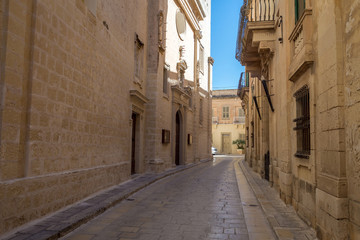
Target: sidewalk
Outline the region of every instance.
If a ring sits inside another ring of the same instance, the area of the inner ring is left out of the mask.
[[[248,185],[252,188],[252,193],[256,196],[257,202],[252,199],[249,201],[254,205],[259,204],[262,210],[262,214],[271,228],[277,239],[284,240],[313,240],[317,239],[315,231],[301,220],[295,211],[292,206],[288,206],[280,199],[276,190],[270,187],[268,182],[251,170],[245,160],[241,160],[238,162],[242,174],[246,177]],[[268,232],[268,227],[266,223],[261,224],[258,220],[255,227],[247,225],[250,236],[252,227],[254,232]],[[246,214],[248,206],[243,200],[245,218],[247,218]],[[256,216],[261,215],[258,211],[254,214],[247,217],[252,219]],[[264,230],[260,230],[262,226]]]
[[[247,163],[243,160],[239,160],[234,163],[236,176],[241,197],[242,206],[247,230],[249,234],[249,239],[274,240],[272,239],[289,240],[312,240],[316,239],[316,235],[315,231],[304,223],[298,216],[291,206],[286,206],[280,199],[277,192],[271,188],[266,180],[262,179],[248,167]],[[202,163],[180,166],[159,174],[145,174],[136,176],[128,181],[96,194],[84,200],[59,211],[49,216],[28,224],[10,235],[0,237],[0,239],[13,240],[25,240],[58,239],[99,215],[123,200],[133,201],[128,197],[136,192],[157,181],[166,177],[197,166]],[[230,156],[239,159],[243,159],[243,157],[237,156]]]
[[[60,210],[51,215],[29,223],[23,226],[14,233],[7,234],[4,236],[0,236],[0,239],[7,240],[31,240],[54,239],[58,239],[99,215],[123,200],[127,199],[131,195],[136,192],[157,181],[166,177],[180,172],[196,166],[203,162],[200,162],[196,164],[182,165],[159,174],[151,173],[135,176],[131,179],[123,183],[97,193],[85,199],[66,208]],[[128,200],[131,201],[130,197]]]

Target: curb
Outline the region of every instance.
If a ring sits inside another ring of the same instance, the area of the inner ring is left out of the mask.
[[[280,207],[288,213],[290,208],[291,214],[295,215],[297,219],[297,222],[295,226],[291,226],[286,224],[281,224],[277,221],[276,217],[283,217],[281,212],[276,213],[272,211],[271,207],[268,205],[272,205],[270,200],[266,197],[266,193],[263,191],[262,187],[258,184],[250,171],[249,167],[245,165],[245,160],[239,160],[238,163],[246,178],[250,186],[260,205],[265,217],[277,239],[283,240],[296,239],[308,239],[317,240],[316,236],[316,232],[301,219],[291,206],[286,205],[280,198],[277,200],[282,202],[283,207]],[[289,223],[295,219],[288,219],[286,215],[283,219],[283,221],[289,220]],[[265,186],[272,189],[274,189],[269,186]]]
[[[240,160],[237,162],[251,189],[256,199],[257,203],[258,203],[265,218],[271,230],[273,235],[276,239],[280,239],[277,233],[274,228],[274,226],[270,220],[268,214],[267,216],[266,211],[263,205],[263,201],[262,200],[263,198],[260,193],[259,195],[258,188],[256,192],[255,187],[256,187],[254,181],[255,181],[244,165],[244,161],[246,160],[242,159],[244,160]]]
[[[249,174],[245,168],[244,170],[242,165],[241,167],[242,160],[237,160],[234,164],[235,172],[243,209],[249,236],[250,239],[260,239],[275,240],[279,239],[273,228],[263,207],[251,183]],[[256,224],[253,223],[256,222]]]
[[[39,220],[35,220],[21,227],[21,229],[2,237],[0,235],[0,239],[7,240],[36,240],[45,239],[50,240],[57,239],[64,236],[82,225],[86,223],[127,198],[133,194],[158,181],[165,178],[200,165],[201,164],[211,161],[210,159],[187,165],[182,165],[159,174],[150,173],[141,175],[115,186],[111,187],[104,191],[93,195],[80,201],[51,214],[50,216],[44,217]]]

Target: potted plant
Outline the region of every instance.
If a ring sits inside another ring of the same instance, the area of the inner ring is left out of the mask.
[[[236,139],[238,140],[234,140],[233,143],[234,144],[238,145],[237,146],[237,152],[241,154],[243,154],[244,146],[246,142],[244,141],[246,140]]]

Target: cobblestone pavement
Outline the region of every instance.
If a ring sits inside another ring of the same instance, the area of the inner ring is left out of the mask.
[[[216,161],[203,164],[181,173],[161,180],[134,194],[130,198],[79,228],[62,239],[72,240],[118,239],[122,240],[131,239],[158,240],[174,240],[181,239],[185,240],[214,239],[249,239],[247,228],[234,169],[235,158],[216,158]]]

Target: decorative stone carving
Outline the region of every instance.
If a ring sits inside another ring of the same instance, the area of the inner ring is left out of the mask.
[[[163,11],[161,10],[158,15],[158,44],[160,52],[164,52],[165,50],[165,24]]]
[[[179,60],[181,61],[185,61],[185,51],[186,53],[185,45],[181,45],[183,46],[180,46],[179,51]]]
[[[260,42],[259,49],[260,60],[261,70],[261,75],[263,78],[268,80],[269,78],[269,68],[270,62],[274,54],[273,48],[273,41],[270,42],[266,41],[262,41],[264,42]]]

